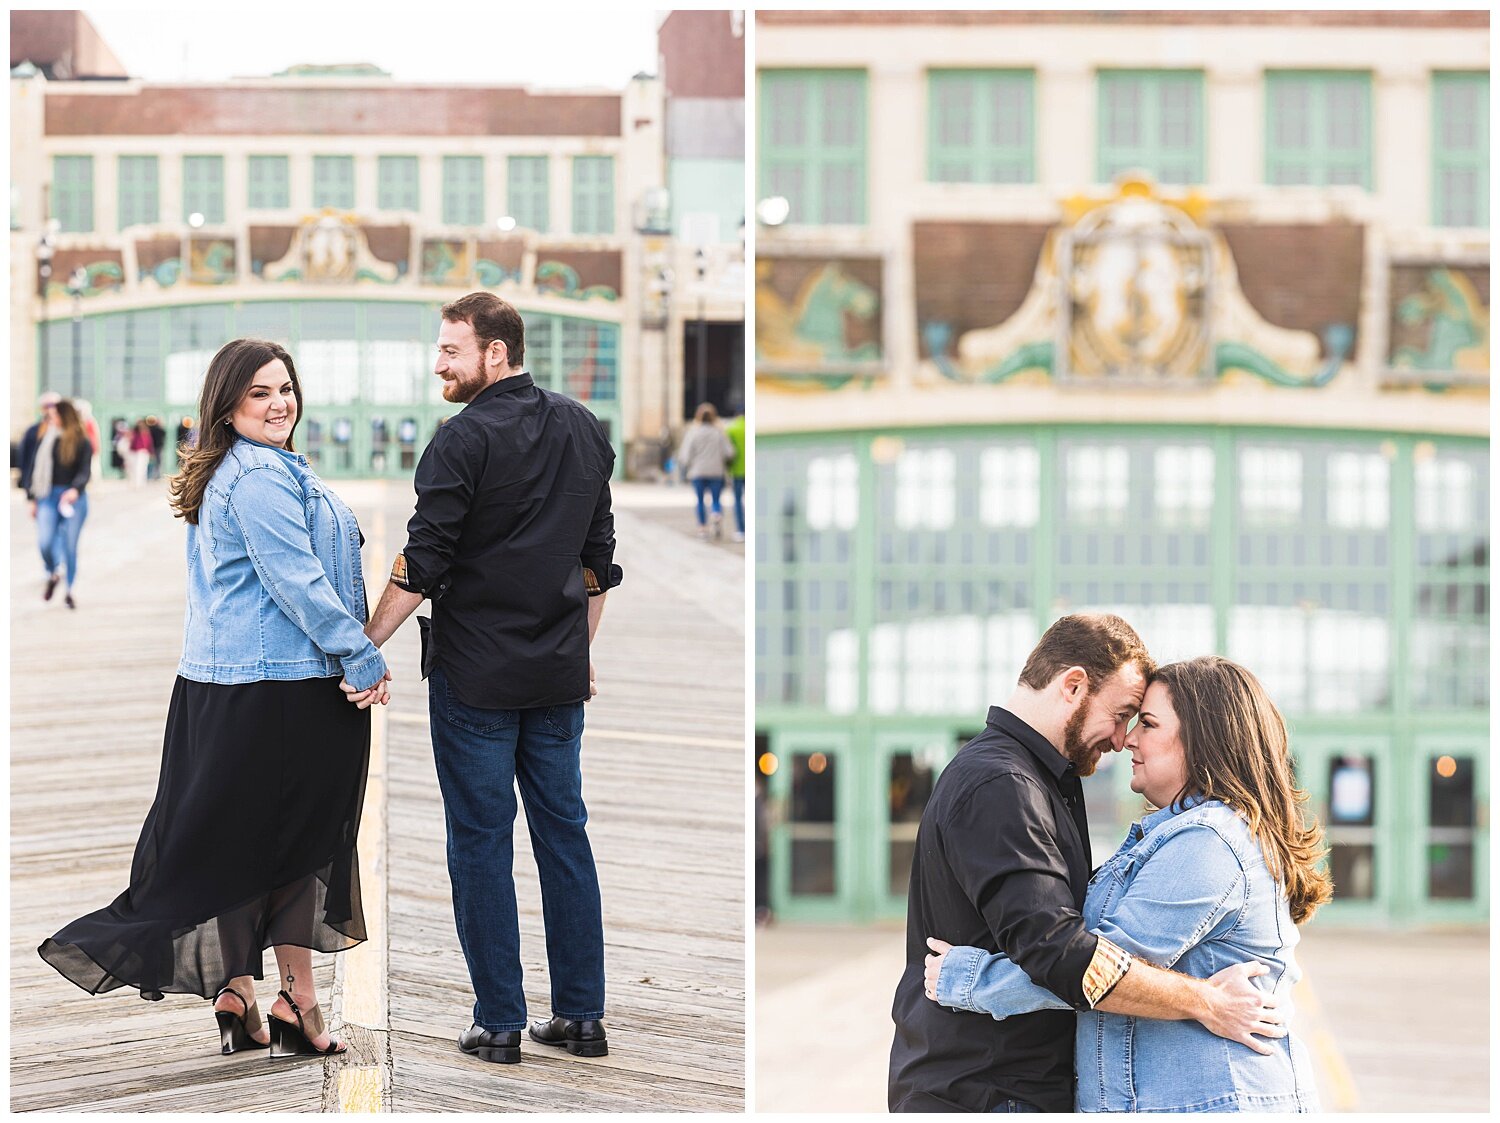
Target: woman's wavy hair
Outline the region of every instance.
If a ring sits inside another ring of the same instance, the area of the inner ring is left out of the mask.
[[[171,504],[175,515],[195,525],[207,484],[234,443],[236,434],[230,422],[253,382],[256,371],[277,358],[286,366],[297,404],[297,414],[285,447],[293,451],[293,433],[303,414],[302,388],[292,359],[286,349],[277,343],[258,339],[235,339],[221,347],[210,362],[199,400],[199,414],[196,426],[199,436],[196,447],[180,449],[179,472],[170,482]]]
[[[1285,889],[1293,921],[1301,925],[1333,897],[1332,880],[1319,866],[1325,852],[1323,830],[1315,819],[1302,815],[1307,795],[1296,787],[1284,719],[1256,677],[1245,668],[1215,655],[1160,666],[1152,680],[1168,687],[1179,723],[1187,777],[1173,804],[1193,794],[1221,801],[1244,816],[1264,855],[1268,868]]]
[[[55,406],[59,425],[58,450],[64,463],[75,464],[80,443],[87,441],[80,414],[72,402],[65,398],[58,401]]]

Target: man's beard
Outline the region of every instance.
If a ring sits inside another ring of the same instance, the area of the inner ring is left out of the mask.
[[[467,404],[487,386],[482,369],[471,372],[466,371],[462,372],[450,369],[450,374],[458,376],[453,378],[451,391],[447,381],[444,382],[445,400],[455,403]]]
[[[1080,777],[1087,777],[1094,773],[1102,752],[1096,752],[1095,747],[1084,742],[1081,737],[1081,730],[1087,718],[1092,702],[1086,698],[1068,721],[1064,730],[1064,755],[1073,766],[1075,774]]]

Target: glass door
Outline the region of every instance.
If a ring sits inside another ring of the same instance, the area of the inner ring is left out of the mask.
[[[918,828],[940,772],[955,750],[945,729],[906,732],[887,732],[876,735],[875,769],[880,791],[878,803],[881,809],[879,849],[872,864],[876,876],[875,897],[879,917],[902,918],[906,913],[911,867],[915,853]]]
[[[1418,910],[1424,919],[1480,920],[1488,916],[1488,744],[1480,734],[1426,734],[1417,740],[1409,791],[1413,800],[1412,818],[1418,826],[1419,843],[1412,853]]]
[[[781,733],[771,738],[774,769],[769,776],[774,826],[771,833],[772,905],[775,914],[792,919],[847,920],[854,891],[851,819],[851,798],[856,785],[847,733],[827,733]]]
[[[1391,774],[1389,739],[1375,735],[1308,734],[1294,737],[1292,748],[1298,785],[1309,793],[1308,809],[1323,825],[1328,852],[1328,867],[1334,883],[1334,896],[1329,915],[1348,919],[1370,917],[1389,919],[1395,899],[1399,865],[1394,848],[1398,778]]]

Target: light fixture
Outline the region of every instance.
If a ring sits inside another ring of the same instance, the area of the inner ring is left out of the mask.
[[[771,227],[777,227],[786,222],[790,214],[790,202],[783,196],[773,196],[761,200],[756,207],[757,217],[762,224]]]
[[[192,212],[188,218],[188,223],[191,228],[196,229],[203,227],[205,223],[205,216],[199,212]]]
[[[512,216],[508,215],[500,216],[496,221],[496,226],[503,232],[509,232],[515,229],[517,225],[516,219]]]

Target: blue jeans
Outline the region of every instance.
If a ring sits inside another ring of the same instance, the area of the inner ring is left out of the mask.
[[[75,502],[73,516],[64,519],[58,508],[59,500],[68,488],[57,486],[50,489],[48,495],[37,500],[36,523],[39,549],[46,572],[49,576],[65,565],[67,587],[71,589],[75,581],[77,570],[78,544],[83,524],[88,515],[88,498],[86,492],[80,494]]]
[[[732,476],[731,481],[734,503],[737,528],[742,535],[745,531],[744,495],[745,487],[745,476]]]
[[[429,677],[430,722],[435,762],[447,820],[447,853],[457,931],[475,992],[474,1021],[487,1031],[506,1032],[525,1028],[526,1020],[513,863],[517,784],[524,804],[541,888],[553,1015],[576,1020],[602,1019],[604,1004],[603,932],[598,878],[585,829],[587,816],[581,793],[580,753],[585,703],[514,710],[481,709],[461,702],[439,666]]]
[[[705,508],[705,493],[710,497],[712,510],[715,515],[721,515],[721,492],[724,481],[722,477],[693,477],[692,482],[696,497],[696,513],[699,526],[706,526],[707,518]]]

